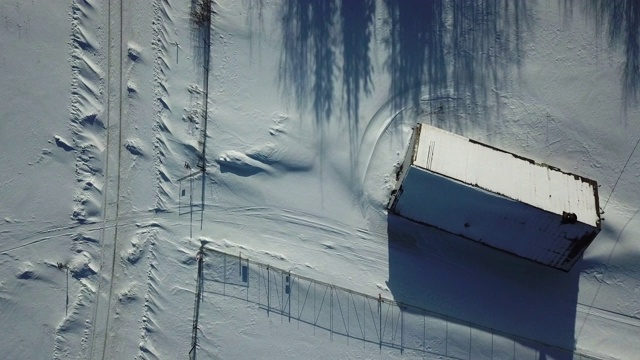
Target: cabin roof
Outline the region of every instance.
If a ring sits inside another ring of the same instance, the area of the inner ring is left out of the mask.
[[[419,124],[419,133],[412,159],[412,165],[434,172],[532,206],[561,215],[565,212],[576,214],[578,221],[599,228],[599,208],[596,182],[581,176],[561,171],[557,168],[522,157],[443,130],[426,124]]]

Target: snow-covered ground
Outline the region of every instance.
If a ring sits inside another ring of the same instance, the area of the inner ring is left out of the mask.
[[[0,322],[4,329],[0,342],[3,358],[185,358],[191,349],[199,249],[204,246],[202,298],[198,311],[198,358],[568,358],[584,356],[633,360],[640,352],[640,207],[640,149],[629,158],[640,136],[638,45],[640,9],[634,0],[612,2],[559,0],[466,2],[392,0],[306,1],[218,0],[214,6],[210,47],[205,177],[200,174],[207,58],[202,29],[191,19],[197,0],[110,1],[78,0],[35,2],[9,0],[0,2],[0,266]],[[599,181],[604,228],[569,274],[546,268],[387,214],[385,208],[414,125],[421,121]],[[236,255],[248,260],[246,282]]]

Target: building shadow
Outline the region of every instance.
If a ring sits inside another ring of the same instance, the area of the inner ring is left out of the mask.
[[[494,329],[523,346],[535,349],[538,358],[572,359],[575,346],[575,329],[579,274],[577,268],[566,273],[509,255],[463,238],[389,214],[388,219],[389,274],[388,287],[396,301],[413,305],[459,320],[459,324],[467,326]]]

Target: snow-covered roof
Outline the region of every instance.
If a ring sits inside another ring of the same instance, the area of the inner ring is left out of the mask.
[[[539,208],[562,216],[563,212],[575,213],[578,221],[599,228],[597,186],[596,182],[577,175],[564,172],[558,169],[466,138],[426,124],[419,124],[419,137],[414,149],[412,164],[431,171]]]

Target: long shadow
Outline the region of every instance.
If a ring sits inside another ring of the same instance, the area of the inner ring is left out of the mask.
[[[447,73],[445,61],[445,2],[438,0],[425,2],[417,0],[400,1],[396,0],[386,0],[385,4],[388,15],[389,34],[385,41],[388,53],[386,65],[391,77],[390,93],[394,101],[394,107],[398,110],[410,105],[418,110],[422,93],[422,87],[428,85],[429,93],[435,93],[437,89],[446,88],[447,78]]]
[[[353,0],[343,2],[339,9],[340,16],[342,48],[342,99],[347,111],[350,147],[350,158],[354,166],[360,138],[359,128],[360,118],[360,101],[361,93],[366,96],[370,94],[374,86],[371,78],[373,67],[370,54],[373,31],[373,23],[376,11],[376,4],[374,0]]]
[[[335,50],[336,36],[334,32],[335,17],[338,8],[336,0],[317,1],[313,0],[301,0],[297,1],[288,1],[283,4],[282,28],[284,51],[281,57],[280,77],[282,90],[296,94],[298,108],[306,108],[310,103],[317,123],[328,119],[331,115],[333,103],[334,81],[334,73],[336,65],[336,57]]]
[[[393,215],[388,216],[389,254],[389,277],[388,286],[397,301],[408,303],[440,313],[513,335],[513,341],[522,343],[522,338],[535,340],[522,345],[535,348],[540,358],[552,357],[558,359],[571,359],[575,344],[574,338],[579,275],[579,271],[574,269],[568,274],[511,256],[433,228],[427,227]],[[534,341],[558,347],[557,351]]]
[[[211,18],[216,12],[212,8],[215,3],[213,0],[190,0],[190,37],[194,64],[197,70],[203,75],[204,71],[208,71],[210,63],[210,46],[211,24]]]
[[[338,4],[335,0],[323,1],[302,0],[283,3],[282,32],[284,49],[281,57],[280,78],[282,89],[297,96],[297,104],[301,109],[311,105],[317,121],[329,120],[333,106],[332,96],[336,72],[342,71],[343,91],[349,119],[357,119],[361,94],[367,95],[372,87],[371,76],[373,69],[370,51],[375,16],[384,16],[386,26],[383,38],[387,53],[385,66],[391,77],[390,95],[396,102],[396,110],[410,105],[418,110],[421,97],[440,94],[444,91],[452,91],[469,96],[471,101],[481,102],[487,99],[491,88],[503,86],[507,71],[513,66],[519,67],[523,62],[525,37],[533,20],[528,11],[526,0],[505,2],[496,0],[451,2],[443,0],[426,1],[414,0],[384,0],[384,10],[377,10],[374,0],[355,0]],[[338,67],[338,49],[342,50],[342,68]],[[332,31],[335,24],[341,31],[340,37]]]
[[[202,119],[203,127],[201,144],[202,148],[200,158],[197,166],[202,170],[201,193],[201,221],[200,231],[203,227],[205,203],[206,168],[207,164],[206,156],[208,115],[209,72],[211,60],[211,44],[212,18],[216,13],[212,6],[216,5],[214,0],[191,0],[191,11],[190,15],[191,33],[191,42],[194,49],[194,60],[196,63],[196,68],[201,70],[203,82],[202,85]]]
[[[565,13],[565,18],[571,19],[574,7],[579,6],[581,10],[593,24],[596,35],[606,33],[609,46],[615,49],[622,49],[625,55],[625,62],[621,74],[621,85],[623,97],[623,105],[625,109],[638,104],[638,97],[640,82],[640,3],[636,0],[611,0],[607,1],[591,0],[580,1],[568,0],[562,0],[563,9]]]
[[[376,10],[375,1],[371,0],[356,0],[343,3],[340,9],[340,18],[342,33],[342,45],[343,61],[342,65],[343,89],[343,96],[349,118],[357,124],[359,117],[360,94],[369,95],[374,85],[371,79],[373,68],[370,56],[371,44],[373,32],[373,22]]]
[[[390,30],[385,42],[388,53],[386,67],[391,76],[390,92],[397,110],[410,106],[417,112],[421,110],[421,100],[441,99],[441,101],[429,102],[429,109],[440,109],[444,102],[456,97],[465,101],[455,101],[455,110],[462,110],[472,117],[478,108],[486,106],[492,95],[497,98],[498,92],[506,86],[505,80],[513,67],[519,68],[523,60],[524,35],[531,25],[532,20],[524,0],[503,2],[495,0],[483,1],[463,1],[451,2],[440,0],[425,2],[417,0],[385,0]]]

